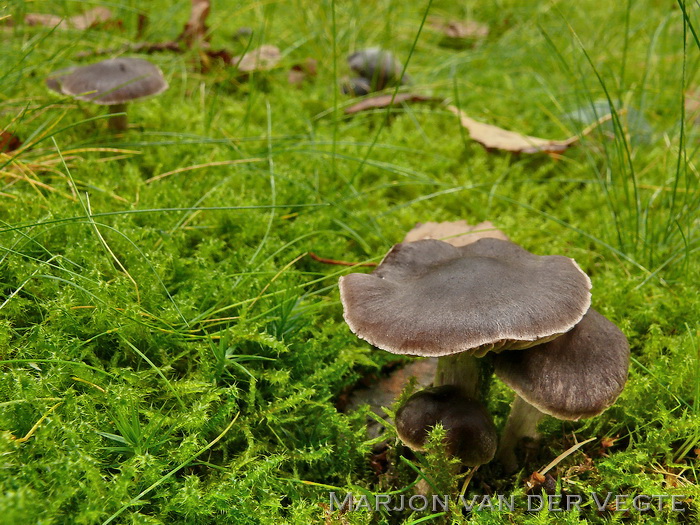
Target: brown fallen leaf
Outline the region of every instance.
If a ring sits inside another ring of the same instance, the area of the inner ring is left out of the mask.
[[[247,73],[258,71],[265,71],[273,68],[281,59],[280,49],[273,45],[266,44],[249,51],[243,55],[239,56],[234,56],[231,60],[231,64],[236,67],[240,72]]]
[[[406,235],[403,242],[412,242],[425,239],[433,239],[442,240],[457,247],[469,244],[483,238],[494,238],[504,240],[509,240],[507,236],[501,231],[497,229],[490,221],[485,221],[473,226],[469,225],[463,220],[448,222],[435,222],[419,223],[411,230]]]
[[[112,13],[108,8],[102,7],[96,7],[80,14],[65,18],[57,15],[36,13],[30,13],[26,14],[24,20],[27,25],[32,26],[43,26],[52,28],[85,30],[102,23],[112,20]]]
[[[472,41],[485,38],[489,33],[489,28],[487,25],[473,21],[466,21],[448,20],[437,17],[431,17],[428,24],[434,29],[441,32],[447,37],[451,39]]]
[[[136,40],[141,40],[145,34],[149,24],[149,19],[147,13],[138,13],[137,18],[137,25]]]
[[[396,105],[406,102],[425,102],[439,100],[434,97],[408,93],[399,93],[395,95],[390,94],[382,95],[367,98],[345,109],[345,114],[351,114],[372,109],[385,108],[389,106]]]
[[[356,410],[362,405],[368,404],[373,412],[382,417],[387,417],[381,407],[390,407],[397,399],[412,376],[417,378],[417,389],[426,388],[431,384],[434,378],[437,366],[437,358],[413,361],[404,366],[393,371],[387,376],[375,382],[368,387],[353,390],[349,395],[347,403],[344,408],[345,412]],[[382,432],[383,428],[374,418],[368,418],[368,436],[372,438],[377,437]]]
[[[23,144],[16,136],[11,133],[4,130],[0,132],[0,153],[5,153],[13,151],[19,148]]]
[[[450,105],[446,108],[459,117],[462,126],[468,130],[471,138],[484,146],[488,150],[494,149],[516,153],[538,153],[559,154],[579,142],[581,136],[585,136],[598,126],[612,118],[610,114],[604,116],[584,129],[580,135],[573,136],[563,140],[554,140],[524,135],[495,126],[474,120],[457,107]]]
[[[190,48],[197,42],[202,43],[206,41],[208,28],[205,23],[210,11],[210,0],[192,0],[192,5],[189,18],[181,34],[179,35],[178,40],[182,40]]]
[[[317,76],[317,61],[312,58],[308,58],[303,62],[292,66],[288,74],[288,83],[294,86],[299,87],[309,78]]]

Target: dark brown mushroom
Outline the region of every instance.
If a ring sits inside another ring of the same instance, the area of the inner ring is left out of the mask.
[[[522,437],[537,438],[537,423],[546,414],[565,420],[575,420],[592,417],[601,413],[615,401],[623,389],[627,379],[629,363],[629,346],[625,335],[610,321],[591,308],[583,318],[572,330],[553,340],[521,352],[507,351],[494,356],[495,374],[517,394],[504,430],[499,451],[499,458],[509,471],[515,468],[515,447]]]
[[[110,117],[109,127],[116,130],[125,130],[127,125],[126,104],[134,100],[161,93],[169,87],[159,68],[146,60],[137,58],[114,58],[86,66],[72,67],[54,72],[46,80],[46,85],[52,90],[62,94],[71,96],[77,99],[110,106],[111,112],[120,114]]]
[[[466,395],[455,385],[444,385],[423,390],[412,395],[396,413],[396,427],[398,436],[409,447],[414,450],[423,450],[431,429],[439,423],[445,430],[445,444],[448,454],[457,457],[467,466],[474,466],[488,463],[495,455],[497,444],[497,431],[490,416],[482,404]]]
[[[403,65],[394,56],[391,52],[382,49],[377,46],[357,51],[348,56],[347,60],[351,69],[361,77],[368,81],[372,91],[379,91],[387,87],[403,84],[410,84],[410,78],[406,75],[401,76]]]

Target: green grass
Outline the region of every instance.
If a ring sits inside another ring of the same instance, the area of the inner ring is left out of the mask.
[[[335,409],[342,392],[395,358],[355,338],[343,322],[336,280],[353,269],[319,264],[304,254],[354,261],[378,260],[417,222],[466,219],[471,223],[489,219],[530,252],[573,256],[593,281],[593,307],[622,327],[633,349],[629,381],[618,402],[599,417],[579,422],[544,421],[542,450],[520,474],[506,477],[493,465],[480,467],[465,490],[467,495],[495,493],[524,497],[526,478],[578,441],[597,438],[555,467],[559,486],[571,492],[686,495],[687,513],[598,513],[590,507],[556,516],[563,522],[692,523],[698,519],[700,424],[700,310],[698,126],[683,109],[683,93],[699,84],[700,23],[696,3],[628,2],[361,2],[214,3],[209,20],[212,47],[242,52],[247,44],[231,38],[241,25],[254,28],[252,44],[275,43],[284,55],[278,68],[243,81],[220,63],[202,71],[196,52],[150,54],[172,86],[159,97],[129,106],[130,130],[118,136],[107,131],[104,110],[52,94],[42,84],[47,73],[77,63],[76,54],[131,43],[142,6],[150,17],[145,40],[162,42],[178,35],[189,13],[189,2],[39,2],[0,6],[0,16],[37,12],[71,15],[91,5],[107,5],[122,24],[83,32],[24,26],[2,27],[0,123],[24,142],[25,148],[0,156],[0,523],[440,523],[447,518],[426,512],[327,512],[330,492],[373,495],[396,491],[408,495],[419,480],[456,495],[465,485],[437,451],[408,460],[392,437],[386,473],[373,468],[372,442],[365,435],[366,411],[344,414]],[[483,151],[442,105],[416,105],[345,116],[341,110],[352,102],[336,90],[349,52],[368,45],[383,45],[403,60],[418,89],[452,101],[476,119],[531,135],[564,139],[586,127],[566,114],[598,111],[602,104],[615,108],[614,119],[557,159]],[[439,47],[441,36],[421,21],[428,15],[475,19],[490,26],[490,35],[477,47],[460,50]],[[476,511],[469,517],[451,516],[457,523],[550,523],[552,514]],[[297,89],[287,84],[287,69],[308,57],[319,60],[318,76]],[[488,404],[498,426],[504,422],[512,394],[496,381]],[[616,439],[604,450],[602,438]]]

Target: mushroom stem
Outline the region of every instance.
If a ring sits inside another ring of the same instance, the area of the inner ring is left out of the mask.
[[[545,414],[516,394],[515,398],[511,406],[511,410],[503,431],[496,456],[507,472],[514,472],[518,467],[518,462],[516,458],[515,449],[517,445],[522,438],[538,439],[537,425]]]
[[[118,104],[110,105],[110,113],[122,113],[118,115],[114,115],[110,117],[108,122],[108,126],[111,130],[118,131],[124,131],[127,129],[127,125],[128,121],[126,111],[126,103],[122,103]]]
[[[460,388],[464,394],[472,399],[477,400],[485,398],[483,387],[487,383],[484,379],[484,373],[482,361],[466,352],[458,353],[439,357],[437,367],[435,378],[433,384],[435,387],[445,385],[454,385]]]

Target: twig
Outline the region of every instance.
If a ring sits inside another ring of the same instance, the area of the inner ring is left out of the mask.
[[[326,264],[338,265],[347,266],[359,266],[376,267],[378,263],[372,262],[357,263],[353,262],[337,260],[326,258],[321,257],[312,252],[308,252],[308,255],[313,259],[319,262]]]

